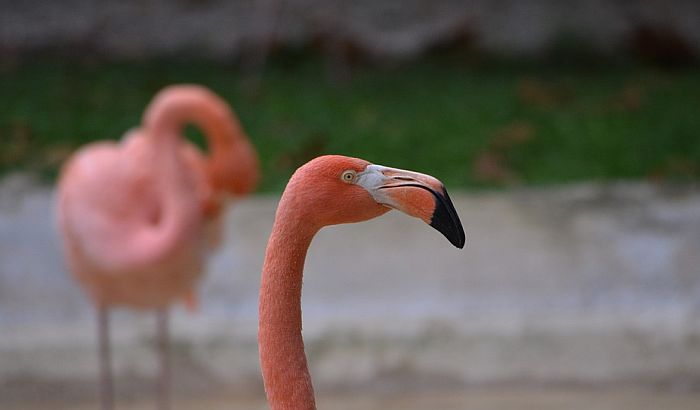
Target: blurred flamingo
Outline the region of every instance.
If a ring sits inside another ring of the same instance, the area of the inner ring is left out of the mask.
[[[265,389],[270,407],[274,410],[310,410],[316,408],[311,380],[308,370],[301,331],[302,320],[300,304],[304,261],[310,244],[315,235],[323,226],[364,221],[381,215],[393,208],[423,220],[442,233],[454,245],[462,249],[465,242],[465,234],[458,216],[442,183],[429,175],[374,165],[360,159],[338,156],[322,156],[311,161],[297,170],[291,178],[280,200],[264,261],[260,294],[258,342]]]
[[[121,142],[96,142],[82,148],[71,157],[63,167],[58,184],[57,216],[69,268],[97,307],[102,409],[113,409],[114,399],[109,340],[109,307],[124,306],[141,310],[156,309],[160,364],[158,408],[169,408],[168,306],[179,299],[191,306],[195,306],[194,289],[202,273],[207,252],[218,243],[223,202],[227,194],[237,197],[249,193],[258,182],[258,157],[228,105],[208,89],[194,85],[169,86],[158,93],[145,111],[142,126],[127,133]],[[206,136],[210,153],[206,156],[182,136],[182,130],[189,122],[198,126]]]

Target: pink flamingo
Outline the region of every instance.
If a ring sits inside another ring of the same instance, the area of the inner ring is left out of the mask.
[[[442,183],[428,175],[370,164],[364,160],[339,156],[323,156],[313,160],[298,169],[291,178],[280,200],[264,261],[260,294],[258,343],[265,389],[270,407],[274,410],[310,410],[316,408],[313,390],[305,356],[302,335],[301,295],[303,268],[308,248],[315,234],[324,226],[363,221],[382,215],[392,208],[421,219],[442,233],[454,245],[462,249],[465,242],[465,235],[460,220]]]
[[[241,196],[251,191],[258,181],[258,161],[256,153],[228,105],[211,91],[194,84],[167,87],[157,95],[145,111],[142,127],[129,132],[120,143],[101,141],[85,146],[73,155],[63,167],[58,184],[57,215],[69,268],[91,298],[98,311],[98,331],[102,409],[113,409],[114,398],[110,358],[108,309],[115,306],[157,310],[158,344],[160,353],[159,408],[168,408],[168,305],[179,299],[191,306],[195,305],[194,288],[202,273],[206,254],[218,241],[223,201],[226,194]],[[210,153],[207,157],[180,135],[186,123],[193,123],[202,129],[207,138]]]

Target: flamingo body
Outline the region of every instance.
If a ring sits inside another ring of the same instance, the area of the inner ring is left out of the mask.
[[[129,132],[121,142],[97,142],[82,148],[64,166],[58,183],[58,218],[70,270],[98,305],[121,305],[141,309],[162,308],[192,291],[202,272],[207,251],[218,243],[224,194],[241,195],[251,191],[258,179],[257,157],[227,105],[212,93],[199,86],[171,86],[160,93],[146,111],[143,127]],[[180,130],[188,122],[194,122],[201,126],[210,140],[211,157],[206,156],[181,136]]]
[[[141,309],[161,308],[190,291],[202,272],[206,250],[205,225],[207,218],[199,209],[200,203],[199,197],[207,187],[202,182],[206,180],[200,167],[191,167],[181,180],[183,194],[179,204],[181,211],[178,229],[165,232],[161,224],[164,210],[160,193],[167,188],[153,170],[160,165],[156,159],[158,155],[142,136],[132,135],[120,144],[97,143],[83,149],[65,168],[60,189],[60,223],[64,236],[69,268],[96,304],[108,306],[120,305]]]

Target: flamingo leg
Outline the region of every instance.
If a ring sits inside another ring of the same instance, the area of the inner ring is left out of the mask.
[[[157,387],[158,395],[157,410],[168,410],[170,407],[170,367],[169,352],[170,348],[169,343],[169,313],[167,308],[157,310],[157,346],[160,364],[158,383]]]
[[[109,330],[109,309],[104,306],[97,307],[98,331],[98,351],[100,367],[100,401],[102,410],[114,410],[114,386],[111,365],[111,354]]]

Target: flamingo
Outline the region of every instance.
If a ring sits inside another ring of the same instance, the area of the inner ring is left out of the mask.
[[[101,396],[102,409],[112,409],[114,405],[109,338],[109,309],[116,306],[157,311],[157,341],[160,359],[158,390],[158,408],[168,408],[169,365],[168,360],[168,307],[178,299],[193,307],[196,303],[194,289],[203,271],[206,253],[219,243],[223,205],[226,195],[238,197],[249,193],[256,185],[258,178],[258,159],[255,151],[226,102],[204,87],[193,85],[169,86],[157,94],[146,110],[141,127],[127,133],[120,143],[101,141],[85,146],[68,159],[59,176],[57,199],[57,219],[68,266],[97,309]],[[191,122],[202,129],[207,138],[211,155],[205,155],[181,136],[182,127]]]
[[[314,236],[323,226],[364,221],[380,216],[393,208],[425,221],[440,232],[456,247],[463,248],[465,241],[465,234],[458,216],[443,184],[432,176],[373,164],[361,159],[331,155],[319,157],[302,166],[293,174],[284,191],[278,206],[263,265],[259,302],[259,330],[258,334],[259,352],[265,390],[270,407],[274,410],[312,410],[316,408],[311,378],[308,370],[302,335],[301,296],[303,270],[306,254]]]

